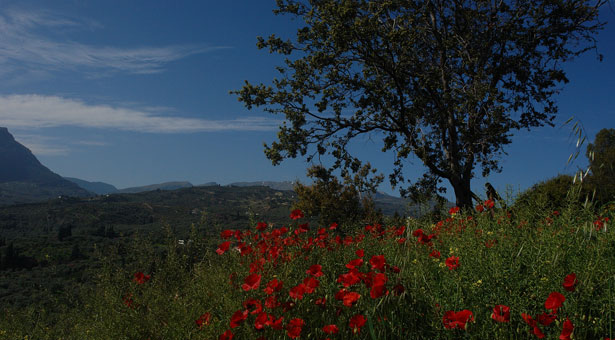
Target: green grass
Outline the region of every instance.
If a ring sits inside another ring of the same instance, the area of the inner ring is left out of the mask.
[[[146,240],[137,240],[128,248],[100,255],[104,258],[102,267],[91,273],[98,285],[85,289],[79,300],[60,314],[34,308],[6,311],[0,319],[0,339],[216,339],[230,329],[236,339],[289,339],[289,322],[296,317],[305,321],[300,331],[300,339],[495,339],[535,339],[532,329],[521,317],[522,312],[535,318],[546,311],[544,302],[552,291],[563,294],[566,300],[558,310],[556,320],[548,326],[538,325],[546,339],[559,339],[566,318],[574,324],[573,339],[602,339],[615,337],[615,233],[609,223],[599,231],[593,223],[598,218],[592,211],[570,206],[559,214],[530,207],[516,209],[511,216],[500,210],[488,210],[479,214],[457,214],[437,223],[421,220],[407,220],[405,231],[397,226],[357,226],[343,230],[329,230],[328,226],[310,226],[308,232],[295,234],[302,219],[287,222],[288,232],[275,237],[282,226],[270,227],[261,232],[254,228],[242,231],[243,247],[251,246],[254,252],[243,255],[232,249],[240,243],[233,237],[230,250],[219,256],[214,250],[221,239],[205,239],[192,235],[194,242],[181,246],[170,236],[162,256]],[[356,251],[364,250],[363,264],[356,268],[364,280],[347,288],[361,297],[349,307],[335,297],[343,287],[339,276],[350,271],[345,265],[358,257]],[[231,315],[247,309],[253,312],[254,306],[243,306],[250,299],[256,299],[264,306],[262,310],[276,320],[283,316],[282,330],[268,325],[262,330],[254,329],[258,313],[250,314],[238,327],[230,328]],[[321,264],[323,275],[316,277],[320,284],[301,299],[290,298],[289,291],[311,276],[305,272],[314,264]],[[474,318],[462,329],[447,329],[442,321],[446,311],[470,310]],[[387,277],[383,296],[370,297],[369,277],[384,273]],[[510,306],[510,322],[501,323],[490,318],[495,305]],[[258,289],[245,291],[242,286],[251,269],[262,277]],[[348,324],[355,315],[363,315],[367,320],[358,333],[352,331]],[[269,296],[263,289],[274,278],[283,282],[282,290]],[[387,264],[383,272],[371,268],[370,258],[383,254]],[[575,272],[578,282],[573,292],[563,288],[564,276]],[[420,243],[412,233],[420,227],[426,235],[435,234],[430,245]],[[450,270],[444,262],[451,256],[459,257],[459,268]],[[195,321],[206,312],[211,314],[210,324],[199,327]],[[136,271],[152,277],[140,285],[133,280]],[[340,331],[327,336],[322,327],[334,323]],[[265,307],[265,300],[275,295],[280,306]],[[435,249],[441,253],[440,259],[430,255]],[[321,298],[327,299],[324,306],[314,303]],[[612,211],[601,214],[613,220]]]

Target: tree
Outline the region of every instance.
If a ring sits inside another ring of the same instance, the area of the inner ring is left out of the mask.
[[[615,200],[615,129],[602,129],[597,134],[594,142],[588,145],[586,154],[588,158],[590,167],[591,174],[588,178],[587,182],[596,192],[595,201],[602,204]]]
[[[307,172],[307,176],[315,180],[312,185],[305,185],[297,182],[293,188],[297,195],[297,200],[293,207],[300,209],[310,216],[318,216],[321,224],[326,225],[334,222],[344,226],[351,225],[357,222],[362,221],[369,223],[376,223],[381,221],[383,217],[381,213],[376,209],[373,201],[368,192],[362,192],[356,180],[349,178],[345,178],[344,182],[340,182],[335,175],[322,166],[311,166]],[[367,164],[359,173],[365,176],[369,173],[370,169]]]
[[[361,168],[361,161],[348,150],[349,143],[359,135],[383,137],[383,152],[395,152],[394,168],[389,177],[392,185],[409,184],[401,192],[416,195],[445,191],[441,181],[447,180],[454,190],[458,207],[472,207],[471,184],[475,168],[480,168],[483,176],[501,169],[497,160],[504,152],[503,147],[511,142],[511,131],[551,125],[558,110],[552,96],[559,92],[558,84],[568,82],[561,63],[596,47],[594,35],[604,24],[597,21],[598,10],[607,0],[541,0],[491,1],[438,0],[424,1],[390,0],[386,1],[352,0],[278,0],[275,14],[291,14],[304,22],[294,41],[271,35],[267,40],[259,36],[257,46],[286,56],[286,66],[277,68],[280,74],[271,85],[247,83],[235,93],[248,109],[261,106],[267,111],[285,115],[286,120],[280,128],[277,141],[265,146],[266,156],[276,165],[286,158],[306,156],[308,160],[329,153],[336,159],[331,169],[340,168],[344,174]],[[412,181],[403,178],[403,167],[411,155],[416,157],[428,168],[422,178]]]
[[[565,174],[560,174],[555,177],[549,179],[535,184],[530,188],[524,192],[516,199],[515,206],[518,208],[525,208],[530,207],[536,211],[552,211],[556,210],[561,211],[569,201],[569,194],[573,185],[573,177]],[[584,198],[585,197],[579,197],[579,199]]]

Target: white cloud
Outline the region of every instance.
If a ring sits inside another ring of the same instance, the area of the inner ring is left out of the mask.
[[[153,113],[149,111],[105,105],[90,105],[78,100],[54,96],[33,95],[12,95],[0,96],[0,126],[21,129],[33,129],[66,126],[120,130],[155,133],[175,133],[198,132],[227,131],[269,131],[274,130],[280,125],[281,121],[272,119],[252,117],[227,120],[208,120],[202,119],[164,116],[161,112]]]
[[[220,49],[229,48],[224,46],[214,46],[184,45],[157,47],[148,46],[133,48],[121,48],[106,46],[94,46],[72,41],[63,37],[52,37],[52,32],[56,32],[66,29],[74,30],[84,27],[97,27],[97,23],[91,23],[64,18],[50,12],[40,11],[26,11],[10,9],[0,12],[0,66],[4,69],[0,77],[5,78],[33,70],[40,72],[62,70],[74,70],[78,69],[90,72],[95,71],[101,74],[117,71],[139,74],[157,73],[163,71],[164,65],[191,55]]]

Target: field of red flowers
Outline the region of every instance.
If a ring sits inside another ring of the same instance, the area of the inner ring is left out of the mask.
[[[78,310],[66,312],[71,324],[47,326],[47,335],[56,334],[50,338],[99,339],[561,339],[610,339],[615,337],[615,236],[609,225],[612,216],[574,210],[545,212],[496,210],[489,201],[471,213],[452,208],[448,217],[436,223],[409,219],[405,225],[311,226],[299,210],[291,211],[288,225],[276,226],[261,222],[248,229],[225,229],[213,248],[180,249],[173,241],[164,260],[150,262],[143,244],[135,244],[135,252],[142,248],[142,266],[123,268],[111,262],[100,274],[100,284]]]

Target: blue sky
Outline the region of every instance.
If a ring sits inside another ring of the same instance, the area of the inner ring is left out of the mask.
[[[43,164],[61,175],[110,183],[120,188],[176,180],[187,180],[195,184],[213,181],[223,184],[238,181],[279,180],[304,180],[306,164],[303,159],[288,160],[275,168],[263,155],[263,143],[275,140],[277,127],[282,117],[270,115],[259,110],[247,111],[229,91],[240,88],[246,79],[254,83],[270,81],[275,75],[274,67],[280,64],[282,58],[256,48],[256,36],[267,36],[273,33],[292,38],[297,23],[286,17],[272,15],[275,1],[82,1],[0,1],[0,126],[7,126],[19,141],[30,148]],[[602,127],[615,127],[614,101],[615,83],[615,25],[610,22],[597,38],[604,61],[599,63],[595,52],[590,52],[566,66],[570,82],[557,98],[560,108],[558,126],[573,115],[581,121],[591,140]],[[502,160],[504,171],[487,178],[502,192],[508,185],[516,192],[559,173],[570,173],[586,164],[583,156],[572,167],[565,164],[574,147],[570,127],[541,129],[517,133]],[[363,157],[385,173],[391,169],[392,156],[380,153],[378,140],[363,140],[355,143]],[[421,173],[420,161],[406,167],[406,177],[413,178]],[[614,21],[613,9],[603,8],[601,20]],[[472,186],[480,193],[485,179],[477,178]],[[387,182],[381,190],[393,192]]]

